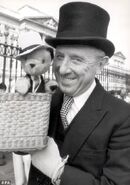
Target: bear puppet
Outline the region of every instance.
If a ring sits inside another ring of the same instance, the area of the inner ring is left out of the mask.
[[[21,64],[22,68],[26,74],[25,76],[16,81],[15,90],[17,92],[23,95],[27,94],[29,92],[38,92],[43,93],[41,92],[46,92],[46,88],[49,92],[50,88],[46,87],[45,86],[45,81],[43,78],[42,74],[46,74],[44,73],[47,72],[52,62],[53,58],[53,49],[45,44],[43,46],[43,42],[39,33],[31,31],[28,31],[21,33],[19,37],[19,44],[21,48],[19,55],[17,55],[16,59],[21,61]]]

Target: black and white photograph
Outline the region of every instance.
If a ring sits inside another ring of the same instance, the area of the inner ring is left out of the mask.
[[[130,185],[130,49],[129,45],[130,41],[130,0],[5,0],[0,0],[0,185]]]

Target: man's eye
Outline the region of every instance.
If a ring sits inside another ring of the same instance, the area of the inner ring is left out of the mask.
[[[77,58],[73,59],[75,58],[71,59],[71,62],[74,64],[81,64],[82,60]]]
[[[55,59],[56,58],[58,60],[62,60],[63,58],[63,56],[61,55],[56,55]]]
[[[77,58],[73,57],[75,58],[71,58],[71,62],[74,64],[79,65],[81,65],[81,63],[86,64],[86,61],[81,58],[75,57]]]

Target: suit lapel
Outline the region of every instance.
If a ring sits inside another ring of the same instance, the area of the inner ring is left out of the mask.
[[[98,84],[97,85],[93,92],[85,104],[73,120],[67,133],[62,147],[61,154],[63,156],[69,154],[71,159],[74,157],[83,143],[89,136],[100,122],[103,117],[106,113],[106,110],[102,110],[101,106],[104,93],[104,91],[102,87]]]

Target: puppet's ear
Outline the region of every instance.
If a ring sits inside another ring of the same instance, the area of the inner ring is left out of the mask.
[[[21,57],[20,59],[21,63],[25,63],[26,59],[26,57]]]
[[[25,71],[27,70],[25,70],[26,66],[26,58],[21,58],[20,60],[22,69]]]

